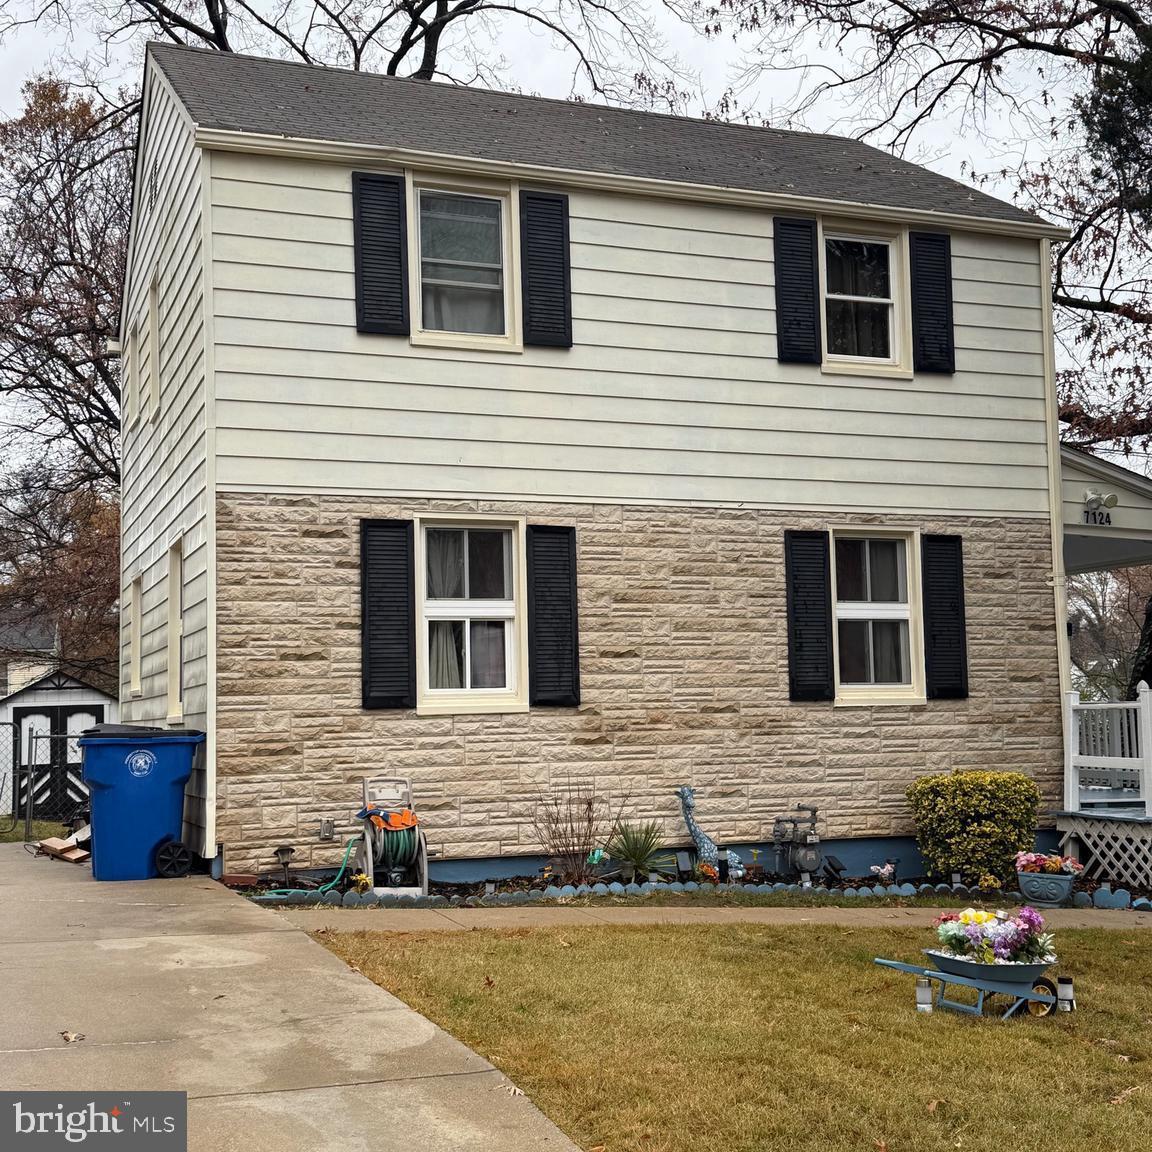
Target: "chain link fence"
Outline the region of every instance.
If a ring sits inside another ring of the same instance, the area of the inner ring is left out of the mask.
[[[14,833],[19,821],[15,791],[17,756],[15,724],[9,722],[0,722],[0,836],[9,836]]]
[[[50,835],[61,835],[87,822],[89,795],[81,774],[82,753],[75,735],[61,735],[30,731],[21,740],[14,725],[0,723],[0,833],[14,839],[22,830],[24,840],[31,841]]]

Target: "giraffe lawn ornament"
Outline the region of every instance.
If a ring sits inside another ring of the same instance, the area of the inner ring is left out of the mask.
[[[684,820],[695,843],[700,864],[709,866],[718,872],[719,850],[714,840],[698,826],[693,813],[696,804],[694,789],[683,785],[676,791],[681,803]],[[732,881],[739,880],[745,875],[745,869],[740,857],[732,851],[725,851],[729,877]]]

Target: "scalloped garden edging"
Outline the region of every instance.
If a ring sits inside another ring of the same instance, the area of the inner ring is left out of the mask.
[[[850,902],[863,898],[921,898],[936,895],[1022,902],[1021,893],[997,891],[988,893],[962,885],[906,883],[831,889],[815,886],[805,888],[798,884],[721,884],[676,881],[668,883],[623,884],[619,882],[557,886],[471,897],[433,895],[422,896],[364,893],[312,892],[278,896],[258,895],[251,897],[255,902],[275,906],[313,906],[355,908],[405,908],[506,907],[562,903],[577,898],[610,896],[641,901],[654,894],[722,893],[728,892],[752,895],[791,894],[825,898],[830,902]],[[1152,912],[1152,901],[1142,897],[1134,899],[1126,889],[1099,888],[1093,895],[1083,891],[1074,893],[1071,904],[1075,908],[1127,909]]]

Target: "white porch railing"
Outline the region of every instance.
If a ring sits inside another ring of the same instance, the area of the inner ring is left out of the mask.
[[[1140,682],[1137,702],[1081,703],[1078,691],[1068,694],[1066,746],[1065,807],[1070,811],[1089,809],[1146,808],[1152,790],[1152,691],[1146,683]]]

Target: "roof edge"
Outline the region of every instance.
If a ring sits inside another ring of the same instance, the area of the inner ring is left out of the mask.
[[[485,159],[376,145],[272,135],[239,130],[197,127],[194,143],[205,150],[255,153],[316,161],[374,164],[496,176],[549,184],[560,180],[572,187],[752,207],[771,207],[789,211],[830,214],[847,212],[857,217],[1028,238],[1058,240],[1070,237],[1070,230],[1044,221],[1016,221],[849,201],[790,195],[756,190]]]
[[[1152,479],[1116,463],[1088,453],[1068,445],[1061,445],[1061,461],[1107,483],[1114,483],[1152,499]]]

